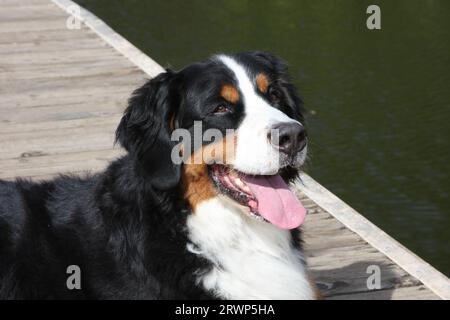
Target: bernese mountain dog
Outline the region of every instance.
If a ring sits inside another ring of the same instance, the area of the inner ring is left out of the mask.
[[[287,185],[295,179],[307,153],[307,136],[303,123],[300,102],[283,62],[267,52],[246,52],[231,55],[217,55],[205,61],[190,65],[178,72],[169,70],[148,81],[133,93],[116,132],[117,141],[126,151],[125,155],[110,163],[104,172],[81,177],[63,175],[53,180],[37,182],[21,179],[14,181],[0,181],[0,299],[316,299],[318,292],[307,270],[302,251],[299,228],[307,212]],[[174,138],[174,133],[182,130],[192,134],[191,149]],[[74,265],[79,270],[80,284],[77,288],[69,287],[67,280]],[[206,137],[207,131],[212,129],[222,134],[221,140]],[[201,143],[196,143],[195,125],[201,123]],[[183,162],[175,161],[174,156],[182,156]]]

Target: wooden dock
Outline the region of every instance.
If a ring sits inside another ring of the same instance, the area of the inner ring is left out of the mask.
[[[80,8],[81,29],[67,28],[68,10],[72,12],[75,4],[68,0],[0,0],[0,179],[10,179],[19,176],[40,180],[50,178],[58,173],[94,171],[104,169],[108,161],[120,155],[123,151],[113,147],[114,132],[131,91],[143,82],[145,78],[152,77],[162,70],[160,66],[124,39],[91,13]],[[442,274],[387,235],[304,173],[301,183],[296,185],[300,197],[310,212],[303,227],[307,259],[315,279],[324,296],[329,299],[450,299],[450,281]],[[367,281],[371,273],[367,273],[369,266],[380,267],[381,285],[379,289],[368,289]]]

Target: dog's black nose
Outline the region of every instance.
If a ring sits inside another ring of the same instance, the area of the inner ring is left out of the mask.
[[[306,131],[303,126],[297,123],[291,122],[284,123],[280,123],[273,126],[271,131],[269,134],[269,139],[272,144],[282,152],[288,155],[292,156],[303,149],[306,144]]]

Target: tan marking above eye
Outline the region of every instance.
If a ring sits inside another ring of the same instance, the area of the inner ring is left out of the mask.
[[[266,93],[268,89],[269,85],[269,81],[267,77],[264,73],[259,73],[256,77],[256,82],[258,89],[261,93]]]
[[[222,86],[220,94],[225,100],[229,102],[234,104],[238,102],[239,98],[239,93],[236,87],[230,84],[226,84]]]

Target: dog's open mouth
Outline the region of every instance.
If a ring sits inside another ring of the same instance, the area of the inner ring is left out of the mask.
[[[293,229],[299,227],[304,220],[306,214],[306,210],[295,195],[289,188],[280,175],[248,175],[223,165],[215,164],[210,167],[211,176],[220,192],[225,194],[232,199],[242,205],[248,207],[251,215],[255,218],[260,220],[264,220],[284,229]]]

